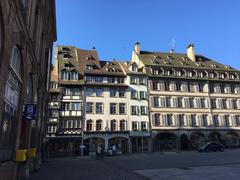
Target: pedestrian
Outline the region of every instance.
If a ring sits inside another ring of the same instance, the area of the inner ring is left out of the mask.
[[[99,159],[100,158],[102,149],[100,145],[98,145],[96,151],[96,159]]]
[[[105,158],[104,157],[104,150],[103,146],[99,146],[101,147],[101,159]]]
[[[112,150],[114,156],[116,153],[116,145],[114,144],[112,146]]]

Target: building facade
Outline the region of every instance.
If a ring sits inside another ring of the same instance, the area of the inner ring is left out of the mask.
[[[46,157],[46,146],[45,129],[47,117],[48,89],[49,77],[51,61],[51,56],[53,43],[56,39],[55,4],[54,0],[47,1],[45,0],[37,1],[27,0],[15,0],[11,1],[5,0],[0,1],[0,169],[1,179],[8,180],[23,176],[27,177],[30,170],[38,169],[41,163]],[[25,104],[36,104],[37,108],[37,113],[34,120],[30,120],[22,114]],[[22,159],[18,159],[19,150],[23,150]],[[30,149],[37,153],[32,156],[29,155]]]
[[[227,147],[239,147],[240,116],[239,112],[240,106],[240,71],[200,55],[195,54],[194,45],[190,44],[187,48],[187,53],[176,53],[172,50],[168,53],[144,51],[140,51],[140,44],[136,43],[132,54],[132,58],[130,62],[118,61],[100,61],[96,50],[84,50],[66,46],[56,47],[56,58],[58,62],[55,66],[52,75],[52,83],[58,83],[59,89],[51,92],[52,96],[57,93],[61,104],[57,106],[56,114],[60,113],[55,121],[49,119],[49,130],[53,132],[49,134],[49,139],[55,139],[53,144],[62,137],[61,123],[64,118],[62,112],[68,110],[72,105],[66,105],[66,87],[78,87],[74,92],[80,95],[80,99],[73,102],[80,102],[79,108],[75,114],[79,114],[76,118],[82,120],[79,127],[76,122],[66,126],[71,127],[78,127],[78,134],[74,133],[66,134],[66,143],[64,152],[75,151],[86,155],[95,153],[97,145],[101,145],[107,151],[116,147],[117,154],[156,151],[174,151],[192,149],[203,145],[208,141],[217,140],[221,142]],[[71,80],[71,74],[65,75],[66,59],[71,65],[67,65],[69,72],[77,72],[76,76],[81,82]],[[72,53],[63,60],[59,57],[62,48],[70,48]],[[73,120],[75,115],[68,113],[69,119]],[[63,152],[62,148],[55,147],[55,151]],[[51,128],[53,123],[56,128]],[[74,138],[77,140],[74,145]]]
[[[153,151],[172,150],[182,150],[191,148],[195,148],[204,144],[208,141],[215,140],[221,141],[227,147],[239,147],[239,115],[240,101],[239,80],[240,76],[239,71],[228,66],[224,65],[200,55],[195,55],[194,45],[190,44],[187,48],[187,53],[184,54],[176,53],[172,50],[168,53],[153,52],[145,51],[140,51],[140,44],[137,43],[133,52],[132,62],[135,62],[146,70],[148,77],[149,114],[152,134],[153,146]]]

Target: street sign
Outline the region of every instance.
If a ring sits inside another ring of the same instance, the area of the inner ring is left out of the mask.
[[[37,105],[35,104],[25,104],[24,109],[24,117],[28,120],[35,120],[36,118],[37,109]]]

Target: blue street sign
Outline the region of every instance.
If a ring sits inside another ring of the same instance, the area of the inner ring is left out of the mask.
[[[37,109],[37,105],[35,104],[25,104],[24,109],[24,115],[27,120],[35,120],[36,118]]]

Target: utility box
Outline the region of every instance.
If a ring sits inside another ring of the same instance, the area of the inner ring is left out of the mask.
[[[31,149],[28,149],[27,155],[30,159],[31,158],[36,156],[36,148],[30,148]]]
[[[15,161],[18,162],[25,162],[27,158],[27,152],[29,152],[25,149],[19,149],[21,150],[16,150],[16,157]]]

